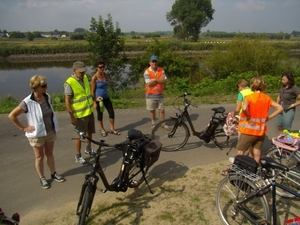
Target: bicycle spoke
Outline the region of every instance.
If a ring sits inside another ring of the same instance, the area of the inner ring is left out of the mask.
[[[175,151],[183,147],[187,142],[189,137],[189,133],[187,125],[183,123],[179,124],[176,130],[174,127],[177,122],[177,119],[167,119],[160,122],[153,128],[152,133],[153,138],[154,138],[158,140],[163,144],[162,149],[164,151]],[[163,125],[167,125],[169,129],[165,129]]]
[[[222,125],[219,125],[219,126],[216,130],[213,137],[213,140],[216,145],[221,148],[228,148],[235,147],[237,143],[238,139],[238,135],[229,136],[225,135],[225,133]]]
[[[270,217],[269,213],[269,207],[267,201],[265,197],[257,197],[237,207],[236,203],[247,198],[251,192],[257,190],[256,186],[249,180],[242,180],[237,175],[231,175],[220,182],[218,187],[216,195],[216,204],[218,213],[222,222],[227,225],[238,224],[251,224],[247,217],[252,220],[259,221],[269,221]]]

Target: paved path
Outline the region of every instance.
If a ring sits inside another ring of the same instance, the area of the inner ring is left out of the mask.
[[[16,128],[8,119],[6,114],[0,116],[0,164],[2,169],[0,175],[0,206],[9,215],[17,211],[20,213],[21,217],[36,210],[55,209],[61,207],[70,202],[74,202],[74,212],[76,207],[76,203],[84,176],[90,170],[89,166],[83,167],[75,163],[74,157],[75,155],[74,144],[71,140],[75,135],[67,112],[56,112],[60,126],[54,152],[57,172],[66,177],[67,181],[63,183],[52,182],[50,189],[45,190],[41,188],[37,174],[34,165],[34,155],[23,133]],[[235,149],[227,157],[226,150],[221,150],[212,143],[206,144],[195,137],[191,137],[184,149],[174,152],[162,152],[159,161],[154,164],[152,168],[151,173],[154,178],[158,178],[161,173],[173,173],[181,171],[186,171],[190,168],[197,166],[225,160],[230,156],[235,156]],[[132,128],[140,129],[144,133],[150,133],[150,123],[148,111],[143,108],[138,108],[134,109],[116,109],[116,129],[123,133],[119,136],[109,134],[105,139],[107,143],[112,144],[118,143],[126,139],[127,131]],[[206,126],[212,114],[210,109],[218,105],[202,105],[197,108],[191,108],[190,113],[195,127],[197,131],[203,130]],[[121,160],[121,153],[117,151],[112,151],[105,154],[102,158],[106,165],[106,174],[109,181],[111,181],[117,176]],[[267,134],[269,140],[265,140],[264,151],[270,147],[270,137],[277,136],[277,130],[274,119],[268,122],[269,131]],[[173,116],[176,110],[172,106],[166,108],[166,116]],[[294,128],[300,127],[298,110],[294,124]],[[101,138],[98,124],[96,124],[97,132],[93,137],[97,139]],[[234,109],[234,104],[227,104],[223,106],[229,111]],[[104,119],[104,123],[107,129],[109,127],[107,113],[105,113]],[[48,166],[45,166],[45,172],[46,178],[50,178]],[[22,117],[23,122],[26,116]]]

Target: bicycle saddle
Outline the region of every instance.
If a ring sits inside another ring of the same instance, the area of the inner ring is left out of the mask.
[[[275,161],[273,158],[269,157],[264,157],[266,158],[261,158],[260,161],[262,167],[269,168],[278,169],[284,171],[289,171],[288,167],[285,166]]]
[[[213,108],[211,109],[217,113],[224,113],[225,112],[225,108],[223,107],[219,107],[217,108]]]
[[[132,129],[128,131],[127,135],[127,139],[130,141],[141,138],[143,135],[141,131],[134,129]]]

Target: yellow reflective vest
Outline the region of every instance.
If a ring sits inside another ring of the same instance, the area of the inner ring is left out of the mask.
[[[75,118],[81,118],[85,117],[89,115],[94,112],[93,102],[93,98],[92,98],[90,86],[87,75],[85,74],[83,78],[84,86],[84,87],[73,77],[69,77],[65,82],[69,84],[73,91],[73,96],[71,104],[72,111]]]
[[[246,98],[244,97],[253,93],[253,91],[249,88],[247,88],[240,91],[240,92],[243,97],[243,99]],[[239,116],[242,112],[242,109],[241,107],[239,114]],[[243,105],[243,100],[241,105],[242,107]]]

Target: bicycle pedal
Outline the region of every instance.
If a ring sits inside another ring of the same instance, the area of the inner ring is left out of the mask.
[[[105,193],[107,192],[107,189],[102,189],[101,187],[97,187],[97,190],[102,192]]]

